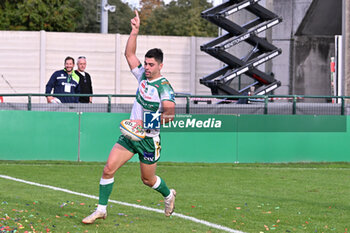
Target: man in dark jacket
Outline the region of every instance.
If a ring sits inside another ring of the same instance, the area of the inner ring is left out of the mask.
[[[51,94],[53,88],[53,94],[67,94],[67,96],[58,96],[60,97],[47,96],[47,103],[78,103],[79,97],[73,97],[68,94],[80,94],[79,81],[79,77],[74,71],[74,59],[71,57],[66,57],[64,64],[65,68],[62,70],[55,71],[50,78],[46,86],[45,94]]]
[[[92,77],[88,74],[90,73],[85,72],[86,66],[86,57],[82,56],[80,56],[79,58],[78,56],[77,64],[78,68],[75,72],[80,78],[79,87],[80,85],[80,94],[93,94],[91,78]],[[87,97],[80,97],[79,100],[80,103],[92,103],[92,97],[90,96],[91,97],[85,96]]]

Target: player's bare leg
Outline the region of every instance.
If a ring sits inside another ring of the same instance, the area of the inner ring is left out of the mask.
[[[154,189],[162,194],[164,198],[165,210],[165,214],[167,217],[171,215],[174,211],[175,207],[175,203],[176,191],[173,189],[169,189],[164,181],[158,176],[156,176],[156,167],[157,167],[156,163],[154,164],[147,164],[140,162],[141,176],[141,178],[144,184]]]
[[[86,224],[90,224],[94,223],[96,219],[104,219],[107,217],[107,213],[106,209],[109,197],[112,191],[113,186],[114,182],[114,175],[117,170],[129,160],[133,157],[133,153],[126,149],[122,146],[116,143],[113,147],[110,153],[106,164],[104,168],[102,177],[100,181],[100,186],[99,203],[97,208],[95,212],[83,219],[82,222]]]

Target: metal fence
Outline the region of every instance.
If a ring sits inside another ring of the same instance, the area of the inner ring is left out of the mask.
[[[332,96],[303,96],[297,95],[279,96],[275,95],[267,96],[197,96],[178,94],[176,96],[176,114],[247,114],[292,115],[350,115],[350,96],[342,96],[338,97]],[[33,94],[0,94],[4,99],[3,103],[0,102],[0,110],[46,111],[67,112],[98,112],[127,113],[131,112],[132,106],[136,95],[125,95],[105,94],[91,95],[77,94],[71,96],[92,96],[93,99],[100,98],[99,103],[92,103],[88,104],[82,103],[64,103],[60,104],[46,103],[46,96],[67,96],[63,94]],[[16,102],[15,98],[20,98],[21,101]],[[23,102],[23,98],[28,101]]]

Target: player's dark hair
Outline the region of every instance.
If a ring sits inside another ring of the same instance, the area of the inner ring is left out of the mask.
[[[159,64],[163,62],[163,53],[161,49],[157,48],[152,48],[154,49],[150,49],[146,54],[145,57],[148,58],[154,58]]]
[[[72,60],[74,65],[75,63],[74,58],[69,56],[65,58],[64,62],[65,64],[67,60]]]

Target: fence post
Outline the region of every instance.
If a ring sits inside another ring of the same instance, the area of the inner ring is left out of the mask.
[[[265,115],[268,114],[268,96],[265,96],[264,99],[264,113]]]
[[[341,115],[344,115],[345,113],[345,100],[343,96],[341,99]]]
[[[31,95],[28,95],[28,106],[27,107],[28,111],[31,111],[32,107],[31,100]]]
[[[108,95],[108,105],[107,112],[111,112],[111,97],[112,96]]]
[[[186,96],[186,114],[189,114],[190,112],[190,97],[188,96]]]
[[[292,112],[294,116],[296,113],[296,101],[297,99],[295,95],[293,97],[293,107]]]

